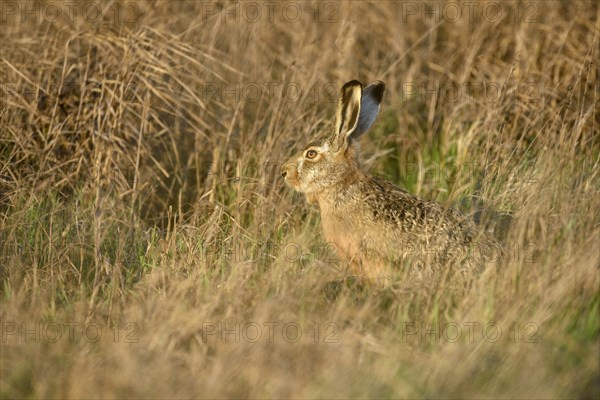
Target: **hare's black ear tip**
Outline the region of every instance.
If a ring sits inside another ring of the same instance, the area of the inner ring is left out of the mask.
[[[372,94],[375,99],[380,103],[382,100],[385,89],[385,85],[383,81],[378,80],[369,85],[373,87]]]
[[[360,81],[356,80],[351,80],[343,85],[343,89],[351,87],[358,86],[362,88],[362,84]]]

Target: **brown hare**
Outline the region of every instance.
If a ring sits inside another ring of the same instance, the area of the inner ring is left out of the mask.
[[[353,274],[373,280],[380,280],[389,273],[389,267],[400,261],[412,260],[413,265],[427,266],[435,263],[457,261],[460,266],[470,268],[473,245],[479,236],[476,226],[459,212],[446,208],[435,202],[421,199],[385,181],[362,172],[358,160],[358,138],[370,128],[378,114],[385,87],[384,82],[378,81],[364,88],[360,82],[353,80],[341,87],[333,135],[322,143],[311,143],[282,166],[282,174],[287,184],[297,191],[305,194],[309,203],[319,204],[325,240],[337,250],[340,259],[345,262]]]

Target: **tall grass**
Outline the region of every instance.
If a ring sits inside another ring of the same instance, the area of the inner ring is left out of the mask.
[[[600,155],[598,57],[600,9],[595,1],[558,2],[476,3],[471,15],[463,4],[460,18],[450,14],[454,3],[376,2],[277,3],[271,15],[263,3],[168,1],[94,3],[78,1],[71,16],[66,2],[4,2],[1,29],[0,181],[1,345],[0,395],[4,398],[193,397],[498,397],[599,398]],[[426,277],[399,271],[393,285],[382,290],[348,284],[333,298],[326,285],[342,275],[334,253],[320,235],[319,214],[282,183],[278,167],[295,149],[330,133],[338,86],[351,79],[385,81],[387,88],[379,120],[362,142],[362,162],[366,169],[415,193],[476,216],[486,209],[486,226],[503,227],[504,256],[473,278],[442,274]]]

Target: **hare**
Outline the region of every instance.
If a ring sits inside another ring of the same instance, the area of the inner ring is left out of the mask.
[[[372,125],[378,114],[385,87],[383,82],[377,81],[364,88],[360,82],[353,80],[343,85],[340,91],[333,135],[322,143],[311,143],[282,166],[282,176],[293,189],[306,195],[308,203],[318,203],[325,239],[336,249],[339,258],[345,262],[352,273],[370,280],[381,280],[389,272],[388,268],[396,262],[411,259],[419,265],[457,260],[463,263],[478,235],[477,227],[460,213],[435,202],[419,198],[397,187],[391,183],[369,175],[361,170],[358,159],[358,140]]]

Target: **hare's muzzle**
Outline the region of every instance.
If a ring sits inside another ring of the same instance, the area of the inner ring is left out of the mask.
[[[292,163],[288,162],[284,164],[281,169],[281,176],[284,178],[286,178],[289,172],[290,172],[291,164]]]
[[[287,183],[291,183],[293,185],[295,184],[297,179],[296,172],[296,163],[294,162],[287,162],[282,166],[281,170],[281,174],[282,178],[284,178]]]

